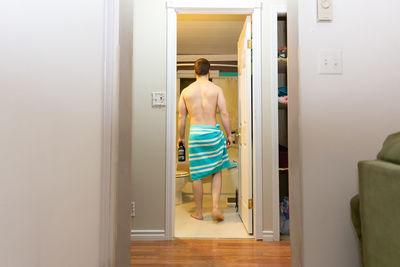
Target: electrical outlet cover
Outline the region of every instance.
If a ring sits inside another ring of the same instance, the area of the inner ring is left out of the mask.
[[[153,107],[166,106],[166,93],[164,92],[153,92],[152,95],[152,105]]]
[[[319,73],[322,74],[341,74],[342,72],[342,51],[340,50],[321,50],[319,53]]]

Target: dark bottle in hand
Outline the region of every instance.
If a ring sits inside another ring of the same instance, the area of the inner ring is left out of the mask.
[[[185,160],[185,148],[182,142],[179,143],[178,154],[178,161],[180,162],[184,162]]]

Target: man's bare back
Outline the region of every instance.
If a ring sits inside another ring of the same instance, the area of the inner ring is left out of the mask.
[[[189,113],[191,120],[191,125],[208,125],[215,126],[217,122],[216,115],[217,108],[219,109],[222,121],[227,137],[227,144],[229,148],[232,143],[229,115],[227,111],[225,98],[222,89],[213,83],[209,81],[207,76],[198,78],[196,82],[193,83],[183,90],[179,102],[179,115],[178,124],[180,124],[179,130],[180,140],[184,139],[184,123],[182,120]]]
[[[182,96],[186,105],[187,110],[191,117],[191,125],[216,125],[216,113],[218,96],[221,89],[211,82],[207,80],[205,81],[197,81],[193,83],[184,90],[183,91]]]

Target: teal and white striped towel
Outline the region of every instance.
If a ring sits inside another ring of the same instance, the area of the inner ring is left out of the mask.
[[[221,129],[219,123],[215,126],[201,125],[193,125],[190,127],[189,142],[188,146],[189,148],[189,153],[190,175],[192,180],[198,180],[218,172],[230,166],[225,137]]]

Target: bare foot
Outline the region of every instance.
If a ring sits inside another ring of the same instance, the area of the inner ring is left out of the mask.
[[[201,215],[199,215],[195,212],[193,212],[190,216],[198,220],[203,220],[203,216]]]
[[[222,211],[217,210],[213,210],[211,215],[212,215],[213,218],[218,221],[223,221],[224,219],[224,217],[222,213],[220,212]]]

